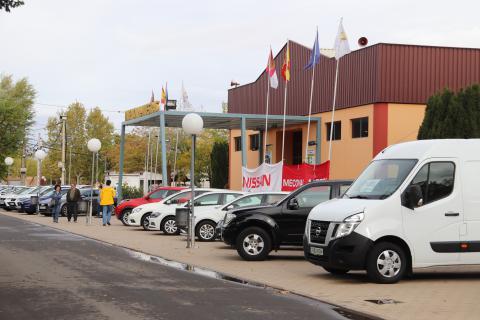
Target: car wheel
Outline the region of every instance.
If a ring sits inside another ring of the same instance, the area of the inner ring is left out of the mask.
[[[334,275],[343,275],[349,272],[351,270],[346,269],[334,268],[327,267],[323,267],[326,271]]]
[[[216,237],[216,231],[215,233],[216,224],[212,221],[203,221],[197,226],[196,231],[196,237],[197,235],[199,241],[214,241]]]
[[[178,235],[180,232],[179,228],[176,225],[176,221],[174,216],[168,216],[164,218],[162,222],[161,229],[166,235]]]
[[[64,204],[61,208],[61,216],[65,217],[69,214],[67,214],[68,209],[66,204]],[[50,209],[53,211],[53,208]]]
[[[404,275],[407,268],[407,258],[403,248],[393,243],[387,242],[380,242],[372,248],[367,257],[367,275],[373,282],[387,284],[398,282]]]
[[[272,243],[270,235],[263,229],[258,227],[248,227],[239,234],[236,241],[236,247],[237,251],[242,258],[248,261],[261,261],[266,259],[270,252],[272,247]]]
[[[145,231],[149,231],[148,226],[149,226],[149,222],[151,213],[146,213],[146,214],[142,216],[141,220],[141,224],[143,228]]]
[[[126,209],[122,211],[121,216],[121,222],[124,223],[122,224],[126,226],[130,225],[128,223],[128,218],[132,211],[131,209]]]

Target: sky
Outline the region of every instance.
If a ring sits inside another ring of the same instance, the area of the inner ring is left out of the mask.
[[[480,2],[467,0],[452,1],[434,0],[412,1],[365,0],[337,1],[305,0],[182,1],[178,0],[90,0],[76,1],[54,0],[25,0],[25,6],[14,9],[9,13],[0,11],[0,74],[11,74],[16,79],[27,77],[37,91],[35,129],[44,128],[48,117],[56,114],[61,107],[76,101],[82,102],[87,108],[99,106],[119,130],[124,115],[120,112],[149,102],[152,90],[159,99],[162,85],[168,82],[169,98],[180,100],[182,80],[195,109],[221,113],[221,101],[226,101],[231,79],[243,84],[254,81],[264,69],[270,45],[275,55],[289,38],[311,48],[317,26],[321,48],[332,48],[341,16],[352,50],[358,49],[357,39],[362,36],[369,38],[369,45],[381,42],[480,48]]]

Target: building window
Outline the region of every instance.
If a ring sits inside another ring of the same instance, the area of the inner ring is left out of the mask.
[[[368,137],[368,117],[364,117],[362,118],[352,119],[352,138],[357,138]]]
[[[234,140],[235,147],[235,151],[240,151],[242,150],[241,143],[242,145],[241,141],[241,137],[235,137]]]
[[[255,151],[259,149],[260,137],[260,135],[259,134],[249,135],[250,139],[250,150]]]
[[[335,121],[333,127],[334,127],[333,132],[332,140],[341,140],[341,121]],[[327,122],[326,124],[327,133],[326,136],[328,142],[330,140],[330,136],[331,122]]]

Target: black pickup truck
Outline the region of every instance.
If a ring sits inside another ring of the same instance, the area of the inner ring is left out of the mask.
[[[302,246],[303,237],[306,221],[310,210],[319,203],[341,196],[351,184],[351,180],[331,180],[329,181],[315,181],[305,185],[296,190],[276,205],[264,207],[257,207],[237,210],[226,214],[221,232],[222,239],[227,244],[235,247],[242,258],[249,261],[264,261],[272,250],[277,250],[282,246]]]

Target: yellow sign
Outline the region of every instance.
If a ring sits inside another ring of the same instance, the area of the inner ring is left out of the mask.
[[[150,103],[125,111],[125,121],[131,120],[134,119],[148,115],[159,111],[160,109],[159,103],[160,102],[157,101]]]

